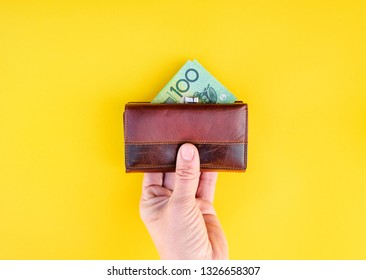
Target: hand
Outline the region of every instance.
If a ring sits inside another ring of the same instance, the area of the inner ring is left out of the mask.
[[[178,152],[175,173],[145,173],[144,175],[142,195],[140,203],[140,215],[147,228],[162,259],[228,259],[228,253],[227,242],[223,231],[215,212],[213,205],[214,194],[217,177],[217,172],[204,172],[200,173],[200,163],[198,151],[194,145],[190,144],[183,144]]]

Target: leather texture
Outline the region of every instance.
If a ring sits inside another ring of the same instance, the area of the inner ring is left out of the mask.
[[[125,105],[124,120],[125,158],[126,172],[174,172],[177,153],[180,146],[185,143],[193,143],[199,151],[201,171],[245,171],[247,166],[248,112],[247,104],[237,102],[232,104],[163,104],[141,103],[129,103]]]

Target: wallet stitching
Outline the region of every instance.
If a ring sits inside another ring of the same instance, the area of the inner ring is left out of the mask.
[[[127,110],[126,108],[125,117],[125,141],[128,141],[128,115]],[[129,166],[129,156],[127,146],[125,145],[126,162],[126,166]]]

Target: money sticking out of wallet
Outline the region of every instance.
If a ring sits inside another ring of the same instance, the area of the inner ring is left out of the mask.
[[[189,60],[168,83],[151,102],[131,102],[125,105],[124,120],[125,152],[125,160],[126,172],[175,172],[176,156],[180,146],[185,143],[192,143],[197,147],[200,157],[200,171],[245,171],[247,166],[248,113],[248,106],[241,101],[237,101],[235,96],[231,93],[195,60]]]
[[[236,97],[231,93],[217,80],[200,64],[196,60],[192,61],[188,60],[185,64],[167,84],[152,101],[151,103],[185,103],[185,98],[197,98],[197,103],[218,104],[235,103]]]

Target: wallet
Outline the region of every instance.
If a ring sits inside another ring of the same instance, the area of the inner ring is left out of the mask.
[[[180,146],[185,143],[191,143],[197,147],[200,158],[200,171],[235,171],[242,172],[246,170],[247,164],[248,114],[248,105],[238,101],[231,104],[158,104],[146,102],[133,102],[126,104],[123,118],[124,126],[125,160],[126,172],[175,172],[176,158]]]

